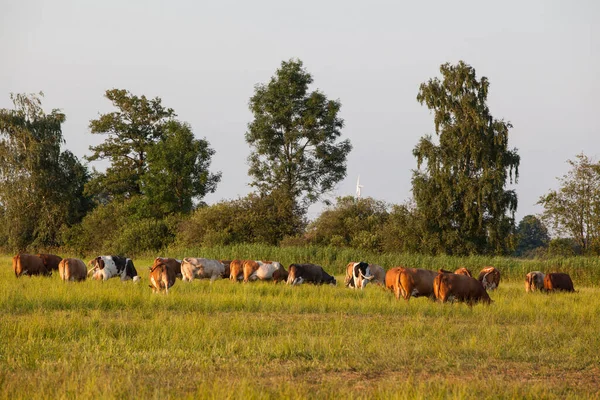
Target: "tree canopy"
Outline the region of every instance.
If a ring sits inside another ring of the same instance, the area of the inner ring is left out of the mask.
[[[439,67],[443,79],[434,78],[420,85],[417,100],[433,112],[435,131],[440,143],[435,143],[432,136],[422,137],[413,151],[418,168],[414,173],[412,181],[414,198],[419,212],[425,219],[428,241],[438,243],[436,251],[450,254],[487,253],[506,253],[511,247],[510,239],[514,226],[514,213],[517,207],[517,196],[514,190],[505,190],[505,184],[517,181],[520,158],[515,149],[508,149],[508,136],[511,123],[493,118],[487,104],[489,81],[485,76],[478,80],[474,68],[461,61],[455,65],[447,63]]]
[[[250,167],[249,173],[253,179],[252,185],[256,187],[263,193],[277,192],[288,197],[300,207],[304,208],[319,199],[322,194],[332,189],[346,174],[346,158],[352,147],[348,139],[339,141],[344,120],[338,116],[342,104],[338,101],[330,100],[318,90],[310,91],[309,86],[313,81],[312,75],[305,70],[301,61],[292,59],[283,62],[268,84],[258,84],[248,106],[255,117],[249,124],[245,138],[253,150],[248,158]]]
[[[533,215],[526,215],[519,223],[516,230],[517,242],[515,252],[516,256],[526,256],[539,248],[544,248],[548,246],[550,239],[547,228],[539,218]]]

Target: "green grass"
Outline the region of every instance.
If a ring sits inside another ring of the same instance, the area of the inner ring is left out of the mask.
[[[492,306],[443,305],[416,298],[407,303],[374,286],[360,292],[337,287],[304,285],[295,288],[267,283],[235,284],[225,280],[185,283],[178,280],[168,296],[151,294],[145,268],[152,258],[134,260],[143,280],[138,284],[116,280],[64,284],[56,277],[14,278],[8,257],[1,257],[0,268],[0,398],[18,399],[45,398],[262,398],[420,398],[424,399],[469,398],[597,398],[600,387],[600,290],[593,279],[592,261],[569,265],[586,280],[574,280],[578,294],[525,294],[518,260],[509,274],[501,267],[503,275],[499,290],[491,293]],[[314,258],[302,258],[302,250],[297,249],[281,262],[329,260],[329,268],[339,273],[347,260],[363,258],[354,254],[315,251]],[[219,253],[220,248],[185,254],[220,258],[243,257],[278,259],[277,249],[262,257],[256,257],[249,246],[246,253]],[[453,258],[413,258],[411,266],[425,266],[417,263],[461,263]],[[388,267],[394,265],[383,257],[374,261]],[[343,263],[340,253],[350,257]]]

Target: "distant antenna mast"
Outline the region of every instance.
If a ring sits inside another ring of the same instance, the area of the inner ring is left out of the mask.
[[[361,188],[363,188],[363,185],[360,185],[360,176],[358,176],[356,188],[356,195],[357,199],[360,199],[361,195]]]

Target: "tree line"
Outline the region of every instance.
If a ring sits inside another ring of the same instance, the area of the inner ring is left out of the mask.
[[[516,226],[517,193],[506,185],[517,183],[520,159],[517,150],[507,147],[511,123],[493,117],[486,102],[490,84],[486,77],[478,78],[474,68],[463,62],[440,66],[441,78],[435,77],[420,85],[416,99],[433,113],[435,135],[423,136],[412,151],[417,163],[412,178],[413,198],[404,204],[392,205],[370,198],[340,197],[314,221],[307,221],[307,207],[319,200],[346,176],[346,162],[353,145],[341,136],[345,121],[340,117],[341,103],[312,88],[313,78],[298,59],[284,60],[267,83],[257,84],[248,104],[253,116],[244,135],[249,148],[248,164],[254,190],[244,197],[208,205],[202,201],[207,194],[215,192],[223,176],[210,168],[215,151],[206,138],[198,139],[189,124],[178,119],[174,110],[163,105],[160,98],[149,99],[122,89],[106,90],[105,95],[115,110],[90,121],[90,133],[105,137],[82,160],[63,148],[62,125],[67,118],[59,109],[44,113],[41,94],[12,94],[13,109],[0,109],[0,246],[7,251],[59,248],[82,255],[100,251],[127,254],[162,250],[170,246],[208,246],[247,242],[280,245],[320,244],[373,250],[434,254],[499,254],[540,255],[546,252],[570,252],[578,254],[598,252],[600,167],[583,155],[571,162],[573,170],[561,180],[561,188],[539,198],[545,210],[542,216],[527,216]],[[103,172],[89,167],[88,163],[104,159],[109,165]],[[566,239],[550,241],[547,226]]]

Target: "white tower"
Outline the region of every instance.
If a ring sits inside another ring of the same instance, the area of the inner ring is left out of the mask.
[[[363,188],[363,185],[360,185],[360,176],[358,176],[356,188],[356,195],[357,199],[360,199],[361,195],[361,188]]]

